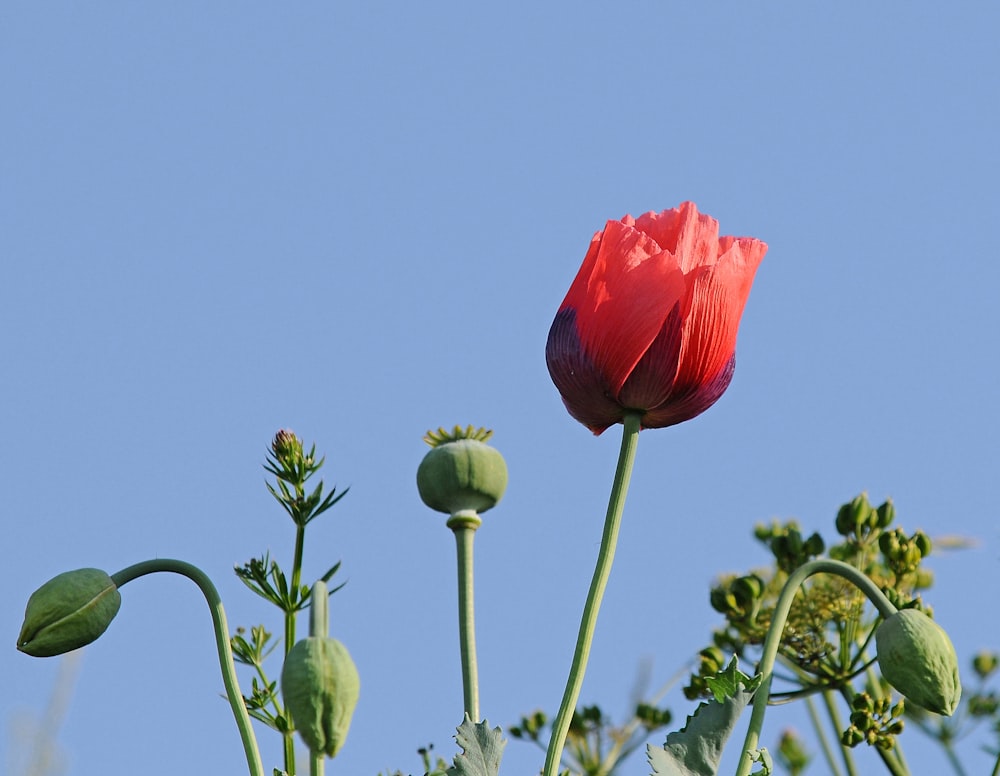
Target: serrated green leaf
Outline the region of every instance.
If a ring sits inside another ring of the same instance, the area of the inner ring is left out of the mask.
[[[474,724],[467,714],[464,721],[457,729],[456,739],[463,752],[455,756],[453,767],[448,769],[448,776],[497,776],[504,746],[506,742],[499,727],[491,729],[487,720]]]
[[[739,688],[733,696],[721,702],[713,700],[701,703],[681,731],[670,733],[663,748],[647,745],[647,754],[654,776],[715,776],[718,770],[724,746],[742,712],[749,703],[752,693]]]
[[[738,658],[734,655],[727,667],[714,675],[705,678],[706,683],[717,702],[721,703],[727,698],[733,697],[742,686],[751,691],[759,684],[760,678],[752,678],[738,670]]]

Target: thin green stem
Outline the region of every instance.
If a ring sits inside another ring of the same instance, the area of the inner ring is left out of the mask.
[[[966,772],[951,742],[947,741],[948,742],[942,742],[942,746],[945,752],[947,758],[957,776],[966,776]]]
[[[1000,776],[1000,753],[998,753],[997,759],[995,763],[994,767],[991,773],[991,776]]]
[[[628,412],[623,420],[623,435],[619,457],[606,515],[603,535],[594,573],[584,608],[574,654],[562,702],[553,726],[542,776],[556,776],[569,728],[579,697],[593,640],[599,610],[611,571],[628,487],[634,462],[640,426],[641,414]]]
[[[856,568],[844,562],[826,559],[817,559],[804,564],[790,575],[778,598],[765,641],[759,668],[761,683],[754,694],[752,713],[736,776],[749,776],[753,763],[750,753],[757,750],[768,700],[774,665],[780,644],[781,636],[795,596],[800,586],[809,576],[819,573],[829,573],[839,575],[855,585],[870,599],[884,620],[896,613],[896,608],[871,580]]]
[[[822,724],[813,698],[809,696],[804,699],[810,719],[820,744],[825,759],[831,772],[832,776],[842,776],[842,772],[838,766],[823,725]]]
[[[301,585],[301,574],[304,543],[305,525],[296,524],[296,538],[294,552],[290,587],[289,591],[295,600],[298,601],[298,592]],[[287,656],[294,645],[296,638],[296,624],[297,612],[294,608],[290,611],[285,611],[285,655]]]
[[[838,739],[843,728],[834,698],[834,693],[830,690],[825,690],[823,693],[824,704]],[[849,776],[857,776],[853,756],[851,749],[841,744],[841,754]]]
[[[475,637],[473,544],[475,532],[481,523],[479,516],[473,511],[463,511],[450,516],[447,525],[453,530],[456,540],[458,587],[459,634],[463,691],[464,711],[474,723],[480,721],[480,710],[477,657]]]
[[[310,620],[309,632],[311,637],[327,638],[329,630],[328,605],[329,604],[327,584],[322,580],[317,580],[314,584],[311,591]],[[310,776],[324,776],[325,768],[325,758],[323,753],[310,752]]]
[[[296,522],[296,536],[290,585],[289,592],[294,601],[298,601],[299,590],[301,585],[301,574],[304,544],[305,524]],[[294,743],[294,731],[290,715],[285,716],[289,729],[283,733],[283,754],[286,776],[296,776],[296,767]],[[296,631],[297,611],[294,606],[284,611],[284,650],[286,658],[296,641]],[[301,501],[303,491],[301,484],[296,484],[296,494]]]
[[[110,576],[119,588],[138,577],[157,572],[173,572],[189,578],[198,586],[207,600],[211,613],[224,686],[239,730],[251,776],[265,776],[252,726],[238,682],[234,664],[227,621],[221,598],[209,577],[197,567],[183,561],[167,559],[156,559],[132,565]]]

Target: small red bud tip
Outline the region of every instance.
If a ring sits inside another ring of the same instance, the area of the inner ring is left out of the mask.
[[[714,404],[730,384],[735,365],[735,349],[738,326],[757,269],[768,246],[755,238],[719,237],[719,223],[687,201],[675,209],[608,222],[592,239],[589,251],[552,324],[545,349],[548,370],[570,414],[598,435],[630,412],[641,412],[643,429],[665,427],[691,419]]]

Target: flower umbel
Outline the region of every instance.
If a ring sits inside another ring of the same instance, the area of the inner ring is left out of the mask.
[[[768,245],[751,237],[719,237],[718,221],[699,212],[694,204],[687,201],[675,209],[612,221],[595,235],[583,263],[552,324],[545,349],[548,370],[571,415],[597,434],[623,419],[627,411],[640,412],[642,428],[666,427],[691,419],[715,403],[728,386],[734,372],[737,329],[757,269]]]

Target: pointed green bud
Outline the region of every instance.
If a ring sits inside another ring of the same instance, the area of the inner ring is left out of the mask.
[[[312,752],[334,757],[341,748],[347,736],[353,713],[359,697],[360,681],[356,667],[345,646],[335,639],[324,637],[308,637],[297,642],[286,657],[281,676],[282,693],[297,730]]]
[[[911,701],[932,712],[949,716],[955,711],[961,696],[961,688],[957,657],[953,646],[946,632],[925,613],[916,609],[906,609],[898,611],[879,626],[876,632],[876,645],[878,662],[883,676],[893,687]]]
[[[421,498],[431,509],[451,515],[459,513],[482,513],[493,507],[501,498],[506,488],[508,477],[507,467],[501,454],[494,448],[475,438],[463,438],[437,444],[423,459],[417,470],[417,485]]]
[[[97,569],[87,568],[63,573],[47,582],[31,595],[26,606],[25,617],[17,641],[17,650],[36,657],[46,657],[58,655],[77,649],[94,641],[106,630],[120,608],[121,597],[116,585],[105,572]]]

